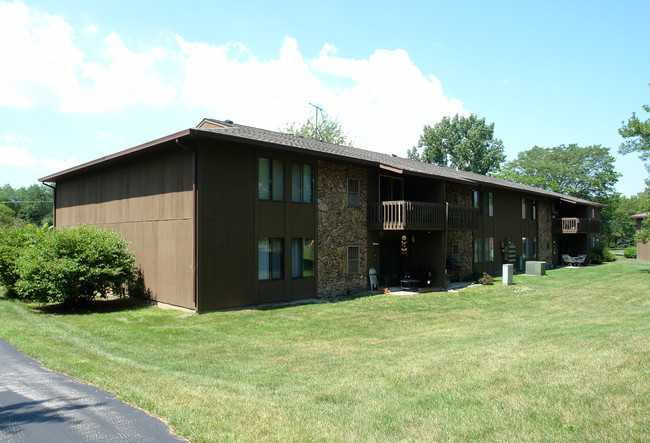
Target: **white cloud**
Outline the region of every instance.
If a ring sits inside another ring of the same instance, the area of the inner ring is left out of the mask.
[[[309,114],[309,102],[319,103],[332,117],[337,117],[357,146],[402,155],[415,144],[424,124],[437,122],[442,116],[466,113],[459,101],[445,96],[438,78],[422,73],[403,49],[376,50],[366,58],[356,59],[339,57],[335,45],[325,44],[313,59],[302,55],[295,39],[286,37],[276,57],[261,60],[240,43],[234,42],[218,45],[202,42],[189,42],[179,35],[173,47],[127,47],[120,35],[112,32],[102,39],[96,25],[85,26],[78,34],[63,18],[17,3],[0,3],[0,40],[11,44],[0,45],[0,60],[20,60],[20,63],[5,63],[0,71],[0,106],[23,107],[54,107],[65,112],[100,112],[138,105],[162,107],[180,103],[192,108],[199,108],[210,116],[230,119],[240,123],[276,130],[287,122],[304,121]],[[76,44],[75,38],[87,39],[102,45],[102,51],[87,56]],[[178,61],[177,71],[164,70],[165,62]]]
[[[13,3],[0,3],[0,41],[12,43],[0,45],[0,60],[9,60],[14,62],[4,63],[0,73],[0,105],[24,108],[43,106],[55,106],[62,110],[71,112],[104,111],[142,103],[151,106],[159,107],[172,103],[175,99],[175,89],[171,86],[164,84],[154,65],[156,60],[165,57],[165,52],[160,48],[133,51],[125,47],[119,35],[112,33],[104,40],[106,50],[100,54],[101,63],[88,61],[86,55],[75,45],[73,28],[61,18],[17,2]],[[98,31],[92,26],[84,30],[87,35]]]
[[[54,171],[59,171],[67,169],[80,164],[81,162],[74,156],[65,160],[60,160],[52,158],[45,158],[40,161],[40,164],[49,170]]]
[[[17,166],[25,166],[29,167],[34,165],[35,161],[33,156],[26,150],[13,145],[6,146],[0,145],[0,165]]]
[[[307,103],[317,101],[332,116],[337,117],[359,147],[404,155],[407,149],[415,144],[424,124],[438,122],[445,114],[466,113],[459,101],[445,97],[439,81],[433,76],[424,76],[403,50],[377,50],[367,59],[358,60],[336,57],[336,48],[330,44],[325,44],[317,58],[309,61],[302,56],[294,39],[286,38],[277,59],[259,61],[240,44],[215,46],[204,43],[191,43],[178,36],[177,41],[183,54],[182,59],[186,72],[181,98],[186,105],[202,107],[240,123],[276,129],[286,122],[306,120]],[[337,78],[349,87],[328,86],[326,76]]]

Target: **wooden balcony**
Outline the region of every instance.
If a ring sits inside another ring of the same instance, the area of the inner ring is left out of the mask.
[[[478,212],[475,208],[471,208],[449,205],[448,214],[446,205],[439,203],[407,201],[385,201],[368,205],[368,225],[370,229],[383,230],[441,230],[446,228],[453,229],[478,229]]]
[[[572,234],[579,234],[596,233],[600,232],[601,226],[601,221],[587,218],[567,217],[563,218],[558,218],[553,220],[553,233]]]

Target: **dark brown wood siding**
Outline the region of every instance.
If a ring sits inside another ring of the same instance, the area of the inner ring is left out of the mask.
[[[192,153],[173,145],[158,150],[154,153],[135,157],[126,162],[118,162],[106,167],[87,170],[83,174],[57,182],[56,228],[87,224],[118,231],[131,243],[131,247],[142,270],[145,285],[155,300],[195,310],[193,286],[193,207],[192,184]]]
[[[316,203],[291,203],[291,162],[312,163],[306,159],[295,158],[277,153],[260,151],[249,146],[224,143],[207,143],[198,146],[198,286],[199,312],[314,297],[316,292],[315,277],[296,279],[291,279],[291,238],[316,238]],[[269,281],[258,281],[258,240],[265,237],[284,239],[284,274],[282,279]],[[266,157],[284,163],[284,201],[261,201],[258,197],[258,157]],[[313,161],[314,177],[317,165]]]

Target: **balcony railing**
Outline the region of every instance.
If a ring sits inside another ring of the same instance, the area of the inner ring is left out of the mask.
[[[571,234],[594,233],[600,232],[601,224],[600,220],[586,218],[568,217],[563,218],[558,218],[553,220],[553,232],[556,233]]]
[[[445,204],[426,202],[404,201],[385,201],[368,205],[368,224],[370,229],[391,230],[403,230],[407,229],[416,230],[437,230],[444,229],[446,220],[448,229],[478,229],[478,213],[476,209],[449,205],[448,218]]]

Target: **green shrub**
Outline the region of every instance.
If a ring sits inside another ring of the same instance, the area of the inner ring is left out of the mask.
[[[44,302],[58,302],[73,305],[92,299],[97,296],[106,296],[110,291],[116,295],[124,295],[124,286],[132,282],[135,275],[136,268],[134,255],[128,250],[128,244],[117,232],[84,225],[69,229],[57,229],[49,235],[44,235],[33,246],[22,250],[18,260],[19,279],[15,284],[15,291],[22,300]]]
[[[637,258],[637,251],[636,247],[632,246],[633,247],[629,247],[624,250],[624,257],[629,258]]]
[[[482,276],[476,282],[482,285],[493,285],[494,281],[493,277],[490,275],[484,272],[483,272]]]
[[[612,262],[617,260],[617,258],[606,246],[599,242],[593,249],[589,256],[592,262]]]
[[[44,235],[48,235],[52,229],[48,227],[38,228],[33,225],[24,225],[22,226],[16,226],[0,229],[0,282],[5,288],[7,297],[16,298],[18,295],[15,290],[15,285],[19,278],[18,262],[21,252],[25,249],[34,247]]]

